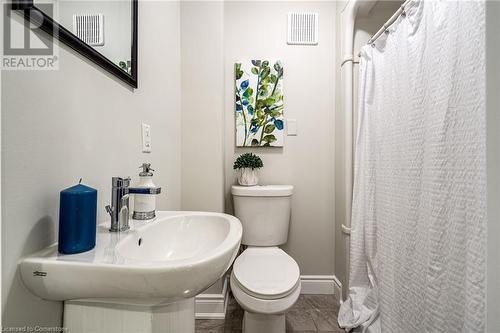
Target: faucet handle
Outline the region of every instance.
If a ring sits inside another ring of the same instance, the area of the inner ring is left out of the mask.
[[[131,178],[129,177],[124,178],[120,177],[112,177],[112,186],[115,187],[128,187],[130,183]]]
[[[105,208],[107,212],[110,216],[112,216],[114,209],[115,208],[109,205],[108,204]]]

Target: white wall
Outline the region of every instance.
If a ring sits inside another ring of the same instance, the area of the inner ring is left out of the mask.
[[[224,103],[223,23],[224,7],[223,1],[182,1],[181,6],[181,41],[182,85],[182,199],[181,205],[183,210],[194,210],[224,212],[224,162],[223,158],[224,122],[223,118]]]
[[[500,20],[500,1],[488,1],[486,11],[486,43],[487,107],[487,168],[488,202],[487,277],[487,319],[486,332],[500,332],[500,254],[498,246],[498,238],[500,234],[500,135],[500,54]]]
[[[262,157],[265,166],[260,173],[261,184],[293,184],[295,188],[292,204],[292,216],[288,243],[283,247],[298,263],[303,275],[330,275],[334,273],[334,194],[333,190],[334,174],[334,100],[335,82],[334,78],[335,50],[335,2],[294,1],[248,2],[226,2],[224,7],[225,65],[225,128],[226,209],[231,212],[230,186],[235,183],[235,174],[232,168],[233,160],[242,152],[253,151]],[[297,118],[298,136],[285,137],[285,148],[235,148],[234,92],[234,64],[237,60],[271,58],[284,60],[284,90],[285,118]],[[286,44],[287,15],[288,11],[311,11],[319,13],[319,46],[290,46]]]
[[[60,303],[39,300],[24,289],[17,276],[17,262],[19,258],[49,245],[55,241],[58,225],[59,191],[76,183],[81,176],[85,183],[98,189],[98,220],[106,219],[104,205],[109,204],[111,177],[117,175],[132,175],[137,180],[138,167],[142,161],[151,162],[156,171],[155,182],[165,190],[158,201],[158,209],[180,210],[181,172],[180,134],[181,122],[180,95],[180,65],[179,2],[151,2],[139,2],[139,89],[133,91],[105,73],[97,66],[83,59],[67,48],[61,46],[59,57],[59,71],[6,71],[2,73],[2,234],[2,292],[3,326],[45,325],[46,326],[61,325],[62,307]],[[140,129],[141,120],[152,125],[152,155],[141,154]]]
[[[344,32],[341,14],[347,3],[338,1],[336,9],[336,23],[335,50],[336,54],[335,67],[335,80],[337,83],[335,91],[335,131],[334,136],[335,153],[334,158],[336,165],[335,169],[334,182],[335,192],[334,190],[335,218],[335,231],[334,268],[335,275],[342,285],[343,289],[342,294],[346,294],[348,265],[347,261],[348,257],[348,239],[342,232],[341,226],[345,221],[345,193],[345,174],[344,167],[345,161],[344,156],[345,136],[344,122],[345,124],[344,115],[342,109],[342,94],[341,69],[341,62],[343,53],[341,47],[343,43]]]
[[[2,137],[0,134],[0,260],[4,261],[3,260],[3,250],[1,245],[2,235],[2,224],[3,226],[2,217],[2,182],[1,178],[2,165],[1,161],[2,149]],[[0,69],[0,132],[1,134],[2,114],[1,92],[2,90],[2,72]],[[3,55],[3,24],[0,28],[0,43],[2,51]],[[0,295],[3,295],[3,277],[0,272]],[[0,323],[3,323],[2,319],[3,317],[3,312],[2,310],[3,300],[0,304]],[[0,6],[0,17],[4,17],[3,6]]]

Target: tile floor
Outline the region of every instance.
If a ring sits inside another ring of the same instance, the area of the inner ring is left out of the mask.
[[[337,315],[339,303],[335,296],[331,295],[301,295],[295,305],[286,313],[286,326],[287,332],[300,333],[312,333],[316,332],[327,333],[346,333],[343,329],[339,328],[337,322]],[[231,295],[227,309],[225,320],[196,320],[196,333],[241,333],[242,326],[243,310]]]

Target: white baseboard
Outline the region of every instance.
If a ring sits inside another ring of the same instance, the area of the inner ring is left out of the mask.
[[[229,276],[226,276],[221,294],[201,294],[195,297],[195,319],[224,319],[229,295],[229,287],[228,282]],[[303,275],[300,277],[301,281],[301,294],[333,294],[338,295],[340,301],[342,299],[342,285],[335,275]]]
[[[195,319],[224,319],[226,311],[228,300],[229,293],[228,282],[228,275],[224,280],[222,293],[218,294],[201,294],[195,297]]]
[[[336,280],[338,281],[334,275],[303,275],[299,278],[301,278],[301,294],[335,294],[338,292],[336,287],[337,283]]]

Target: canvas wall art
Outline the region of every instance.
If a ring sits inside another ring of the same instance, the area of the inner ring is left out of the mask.
[[[284,129],[283,108],[284,110],[282,85],[283,79],[283,66],[281,61],[261,60],[252,60],[250,61],[243,61],[235,63],[235,102],[236,124],[236,142],[238,147],[255,146],[265,146],[283,147]]]

